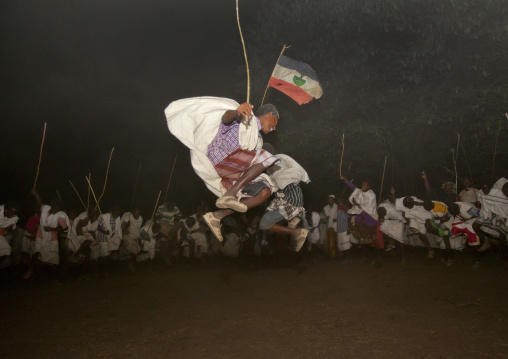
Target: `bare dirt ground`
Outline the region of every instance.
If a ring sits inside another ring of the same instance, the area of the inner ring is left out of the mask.
[[[494,255],[490,256],[480,269],[472,269],[473,259],[469,254],[461,254],[453,267],[447,267],[437,258],[429,260],[423,258],[423,252],[416,251],[404,267],[396,257],[387,257],[381,269],[354,259],[351,264],[308,258],[295,262],[288,259],[276,265],[218,263],[209,268],[161,270],[154,274],[145,272],[133,275],[118,274],[86,281],[69,280],[60,284],[14,282],[1,286],[1,339],[0,358],[508,358],[508,272]]]

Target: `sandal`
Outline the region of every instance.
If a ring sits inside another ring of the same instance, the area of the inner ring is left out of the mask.
[[[222,237],[220,220],[218,220],[211,212],[207,212],[203,217],[204,220],[208,226],[215,237],[222,243],[223,241],[223,237]]]
[[[247,212],[247,208],[248,209],[246,205],[238,201],[235,197],[231,196],[222,196],[216,201],[216,205],[218,208],[225,209],[231,209],[237,212]]]

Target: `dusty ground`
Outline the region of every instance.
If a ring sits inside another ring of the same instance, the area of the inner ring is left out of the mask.
[[[86,281],[66,281],[62,284],[16,282],[1,286],[1,339],[0,358],[462,358],[508,358],[508,272],[493,255],[480,269],[473,269],[470,255],[460,255],[458,263],[449,269],[437,259],[429,261],[416,251],[404,268],[395,257],[388,258],[380,269],[356,260],[348,264],[322,260],[305,259],[296,263],[273,266],[221,264],[202,269],[179,268],[154,274],[118,275]]]

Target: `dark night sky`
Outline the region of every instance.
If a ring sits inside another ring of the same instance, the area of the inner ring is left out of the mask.
[[[13,199],[26,203],[34,179],[44,121],[48,126],[38,187],[42,198],[51,199],[57,188],[71,206],[80,208],[67,180],[72,179],[82,194],[86,196],[85,176],[90,170],[96,191],[100,193],[111,147],[115,147],[104,205],[108,206],[118,200],[125,206],[130,202],[138,164],[142,163],[138,194],[145,208],[153,206],[159,189],[165,189],[175,154],[179,154],[171,194],[185,192],[189,198],[183,207],[194,205],[207,191],[190,167],[188,150],[168,133],[163,110],[170,102],[179,98],[206,95],[223,96],[242,100],[244,78],[239,78],[239,67],[243,65],[243,55],[236,23],[235,2],[231,0],[111,1],[41,1],[3,2],[0,7],[1,40],[0,67],[0,95],[1,131],[3,140],[2,179],[0,191],[0,203]],[[255,1],[241,1],[242,27],[249,27],[251,12],[256,10]]]

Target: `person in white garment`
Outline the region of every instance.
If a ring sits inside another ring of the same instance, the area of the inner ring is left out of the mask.
[[[386,247],[386,251],[392,251],[395,247],[395,240],[402,245],[406,243],[407,239],[405,231],[405,225],[408,221],[403,217],[403,212],[397,209],[395,205],[395,197],[390,195],[389,199],[379,205],[378,210],[378,215],[381,222],[380,227],[381,232],[388,237],[388,244]],[[390,193],[394,194],[395,190],[392,188]]]
[[[335,195],[331,194],[328,198],[328,204],[322,209],[323,216],[326,222],[327,227],[326,236],[325,253],[327,257],[332,259],[336,257],[338,251],[337,242],[337,206],[335,202]]]
[[[57,273],[59,262],[59,250],[58,235],[61,233],[66,233],[70,227],[70,222],[66,213],[62,211],[64,207],[63,201],[57,198],[52,201],[50,205],[45,205],[39,195],[37,191],[33,188],[32,193],[41,209],[40,221],[40,225],[36,235],[34,247],[34,254],[32,257],[32,264],[29,270],[23,277],[28,280],[33,274],[35,266],[39,264],[43,264],[47,265],[54,280],[57,280]]]
[[[100,257],[109,260],[113,260],[117,259],[118,252],[121,242],[122,234],[121,217],[122,207],[116,205],[111,208],[109,212],[103,214],[99,217],[99,221],[97,229],[97,240],[99,244]]]
[[[137,262],[146,262],[148,266],[151,271],[153,270],[153,261],[155,257],[157,236],[159,236],[160,228],[160,224],[158,223],[151,224],[152,220],[147,220],[147,223],[141,228],[140,233],[140,250],[137,256]]]
[[[304,228],[308,230],[307,243],[307,250],[312,251],[316,247],[320,247],[320,230],[319,228],[321,219],[319,212],[310,210],[305,213],[303,217],[304,217],[303,224]]]
[[[19,206],[14,202],[8,202],[5,204],[0,206],[0,269],[3,265],[7,265],[11,262],[9,261],[12,250],[8,240],[9,236],[14,230],[19,219],[17,213],[19,210]]]
[[[134,264],[136,261],[137,255],[140,250],[140,245],[139,241],[140,237],[140,233],[143,222],[143,218],[139,209],[140,208],[133,208],[131,211],[124,213],[121,220],[122,232],[122,251],[127,253],[129,269],[132,273],[134,270]]]
[[[470,203],[477,207],[479,207],[480,203],[479,204],[478,198],[479,190],[473,187],[471,187],[471,181],[467,178],[463,181],[464,189],[460,192],[459,197],[459,201],[466,202]]]
[[[424,203],[413,196],[407,196],[407,197],[396,198],[395,205],[396,209],[404,213],[404,217],[409,220],[409,226],[413,234],[416,234],[428,251],[428,258],[435,258],[435,252],[431,247],[430,242],[426,235],[427,233],[426,221],[434,219],[434,217],[431,212],[427,210],[423,207]],[[395,197],[395,190],[393,194]]]

